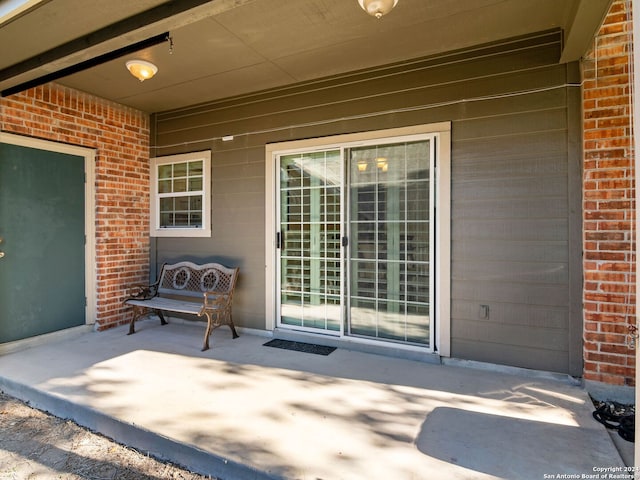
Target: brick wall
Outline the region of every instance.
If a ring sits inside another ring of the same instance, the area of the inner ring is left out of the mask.
[[[0,130],[7,132],[96,149],[95,214],[96,244],[96,323],[99,330],[123,323],[127,314],[121,305],[127,285],[147,282],[149,267],[149,116],[142,112],[55,84],[47,84],[0,100]]]
[[[631,135],[630,60],[632,27],[629,1],[615,0],[590,50],[583,61],[584,157],[583,200],[584,227],[584,379],[615,385],[635,386],[635,350],[630,348],[628,335],[630,326],[635,326],[635,308],[634,161]]]

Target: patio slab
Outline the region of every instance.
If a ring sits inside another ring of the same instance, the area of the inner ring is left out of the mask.
[[[327,356],[264,347],[268,338],[244,333],[234,341],[226,328],[214,331],[209,352],[199,352],[204,326],[175,323],[163,326],[153,319],[138,323],[138,333],[126,337],[126,327],[55,341],[0,357],[0,389],[52,414],[68,418],[126,444],[204,474],[230,480],[273,478],[300,479],[529,479],[560,478],[564,475],[593,475],[606,470],[624,472],[625,466],[605,428],[591,417],[593,407],[585,391],[578,386],[548,378],[426,363],[340,349]]]

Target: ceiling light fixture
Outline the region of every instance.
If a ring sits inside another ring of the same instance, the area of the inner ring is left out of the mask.
[[[168,33],[164,33],[98,56],[89,59],[49,73],[6,89],[0,92],[0,97],[6,97],[43,84],[54,81],[67,76],[72,75],[123,57],[132,55],[140,51],[159,44],[165,41]],[[37,67],[33,67],[33,58],[28,60],[4,69],[0,69],[0,82],[17,76],[22,73],[28,72]],[[60,59],[57,52],[51,51],[42,54],[51,59],[45,62],[55,61]],[[63,45],[58,48],[66,49],[66,45]]]
[[[141,60],[131,60],[126,62],[126,67],[134,77],[138,78],[141,82],[147,79],[151,78],[157,73],[158,69],[155,65],[147,61]]]
[[[379,19],[384,15],[390,12],[397,4],[399,0],[358,0],[361,7],[369,14]]]

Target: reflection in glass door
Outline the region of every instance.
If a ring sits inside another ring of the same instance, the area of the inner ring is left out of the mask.
[[[431,295],[433,290],[430,253],[433,242],[432,217],[431,154],[429,141],[385,145],[375,145],[350,149],[350,251],[349,334],[403,342],[429,345],[430,341]]]
[[[340,150],[280,156],[280,210],[279,214],[280,234],[280,309],[279,324],[305,329],[329,331],[339,333],[342,325],[341,292],[341,203],[342,165]]]
[[[433,141],[423,136],[420,140],[390,143],[363,144],[321,151],[286,154],[278,156],[279,164],[279,306],[278,325],[282,327],[372,339],[430,346],[432,337],[434,216],[433,199]]]

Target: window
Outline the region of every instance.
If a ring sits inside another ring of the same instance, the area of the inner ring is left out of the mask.
[[[151,158],[151,235],[165,237],[207,237],[211,236],[210,217],[210,163],[211,155],[210,151],[205,151],[178,155]]]

